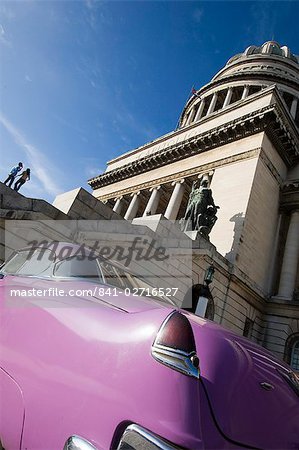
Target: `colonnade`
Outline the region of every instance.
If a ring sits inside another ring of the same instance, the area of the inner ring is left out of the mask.
[[[207,96],[202,98],[198,107],[198,102],[188,115],[187,119],[183,125],[184,126],[188,125],[199,120],[203,117],[204,109],[206,112],[205,116],[212,114],[215,110],[219,95],[223,93],[224,89],[214,92],[212,96]],[[223,103],[220,109],[223,109],[230,105],[232,98],[234,89],[240,89],[240,86],[230,86],[227,90]],[[245,99],[249,95],[249,91],[250,85],[244,85],[240,100],[241,99]]]
[[[123,216],[127,220],[132,220],[137,217],[140,209],[142,192],[140,191],[130,194],[130,197],[126,199],[122,196],[114,199],[115,201],[113,211]],[[176,220],[179,212],[187,184],[185,179],[180,179],[171,183],[171,189],[172,189],[170,197],[163,214],[168,220]],[[158,185],[149,189],[149,196],[142,214],[143,217],[156,214],[158,209],[161,197],[161,194],[166,186]]]
[[[297,273],[299,257],[299,210],[294,210],[291,214],[290,222],[286,239],[283,258],[279,285],[278,296],[287,299],[292,299],[295,288]]]
[[[141,190],[127,195],[129,196],[121,196],[114,199],[114,204],[113,211],[121,215],[127,220],[132,220],[137,217],[145,217],[157,214],[158,209],[168,220],[175,220],[179,218],[178,216],[182,203],[186,189],[190,190],[192,179],[182,179],[174,180],[171,184],[157,185],[150,188],[147,190]],[[299,209],[292,211],[285,244],[279,282],[278,297],[291,300],[293,296],[296,285],[297,272],[299,261]],[[171,187],[171,193],[163,197],[163,211],[160,202],[163,193]],[[165,203],[165,198],[169,200]]]
[[[183,121],[182,126],[187,126],[194,122],[198,121],[202,118],[211,114],[216,111],[223,109],[238,100],[243,100],[264,87],[261,85],[245,85],[243,86],[231,86],[226,89],[222,89],[213,93],[212,95],[208,95],[202,98],[196,103],[194,105]],[[291,104],[287,106],[298,127],[299,127],[299,99],[294,95]],[[236,97],[236,92],[238,89],[238,94]]]
[[[298,98],[296,97],[294,97],[292,101],[290,112],[293,118],[296,119],[298,106]]]

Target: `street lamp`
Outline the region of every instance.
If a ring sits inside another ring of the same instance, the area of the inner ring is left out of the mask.
[[[195,315],[212,320],[214,319],[214,304],[212,295],[208,286],[212,283],[215,271],[213,264],[206,269],[203,281],[203,283],[194,285],[187,292],[184,298],[182,306],[183,309],[193,312]]]
[[[195,313],[197,315],[204,318],[207,317],[207,313],[207,312],[210,308],[208,306],[212,299],[211,293],[209,287],[210,284],[213,280],[215,269],[213,265],[210,265],[207,269],[205,273],[204,280],[205,285],[202,285],[199,297],[198,298]],[[209,318],[213,319],[213,317],[208,317]],[[212,313],[212,316],[214,316],[214,313]]]
[[[213,265],[210,265],[207,269],[205,273],[204,281],[208,287],[213,280],[214,274],[215,273],[215,269]]]

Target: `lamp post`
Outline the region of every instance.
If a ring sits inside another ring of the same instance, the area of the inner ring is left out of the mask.
[[[210,291],[209,286],[212,283],[215,271],[213,264],[206,269],[204,277],[203,284],[196,284],[191,287],[187,292],[184,298],[182,305],[182,309],[192,312],[200,317],[205,318],[212,320],[214,319],[214,305],[213,298]]]
[[[205,273],[204,280],[205,285],[202,285],[202,288],[199,296],[197,302],[195,313],[197,315],[204,318],[207,317],[207,312],[209,300],[212,300],[211,292],[210,291],[209,286],[213,280],[215,269],[213,265],[210,265],[207,269]]]
[[[215,273],[215,269],[213,265],[210,265],[207,269],[205,273],[204,281],[208,287],[213,280],[214,274]]]

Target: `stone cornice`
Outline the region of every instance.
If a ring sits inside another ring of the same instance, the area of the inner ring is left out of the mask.
[[[114,198],[118,198],[130,194],[134,192],[150,189],[151,187],[161,185],[182,179],[186,179],[193,176],[209,172],[215,169],[220,165],[223,166],[237,162],[243,160],[250,159],[258,155],[262,148],[258,148],[229,157],[223,158],[213,162],[194,167],[194,168],[183,171],[170,175],[158,178],[154,182],[152,181],[140,184],[124,189],[119,190],[109,194],[98,197],[101,201],[105,201]]]
[[[267,305],[266,310],[266,314],[284,318],[286,317],[290,319],[299,319],[299,305],[298,301],[294,301],[288,300],[284,301],[280,299],[275,299],[275,297],[270,298],[272,299],[266,299]]]
[[[280,155],[287,165],[291,166],[293,160],[299,152],[299,137],[298,132],[292,121],[288,120],[288,114],[278,95],[277,102],[246,115],[214,128],[208,131],[188,139],[186,141],[172,145],[167,148],[160,151],[136,160],[123,166],[105,173],[88,181],[91,187],[95,189],[111,184],[154,169],[212,149],[260,132],[265,131],[277,149]]]
[[[276,66],[285,67],[287,71],[295,71],[299,72],[299,64],[291,59],[279,56],[275,56],[275,54],[255,54],[251,55],[248,55],[237,59],[227,64],[221,69],[217,73],[213,78],[213,80],[223,77],[225,72],[237,67],[249,67],[254,64],[254,65],[258,64],[256,65],[267,67],[272,65]]]
[[[299,209],[299,180],[294,180],[296,181],[292,181],[285,183],[281,190],[280,197],[280,209],[283,211],[290,212]]]

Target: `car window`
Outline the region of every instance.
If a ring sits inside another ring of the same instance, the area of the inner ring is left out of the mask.
[[[102,278],[100,273],[98,267],[96,260],[90,260],[87,258],[83,259],[79,259],[75,256],[63,260],[56,263],[54,270],[54,277],[65,278],[75,277],[78,278],[84,278],[102,281]]]
[[[1,268],[1,272],[8,274],[27,276],[51,276],[52,272],[51,267],[52,266],[51,253],[49,250],[41,249],[36,249],[35,251],[29,250],[20,251],[14,254]]]
[[[168,303],[175,304],[171,296],[167,296],[162,293],[167,291],[168,293],[169,289],[163,289],[163,287],[160,294],[159,289],[155,288],[152,284],[148,283],[144,278],[138,277],[132,274],[130,274],[131,279],[135,286],[140,289],[145,289],[145,291],[150,293],[150,297],[151,297],[159,301]]]
[[[132,287],[132,284],[130,284],[125,272],[121,270],[121,269],[110,264],[105,261],[100,261],[100,267],[104,276],[105,282],[106,283],[113,286],[121,289],[130,288]]]
[[[144,290],[147,296],[159,301],[174,304],[173,299],[162,294],[158,292],[159,290],[155,288],[144,279],[137,276],[128,272],[117,266],[112,265],[105,261],[99,259],[99,262],[104,278],[105,283],[109,284],[122,290],[129,289],[135,295]],[[163,292],[166,290],[162,290]]]

